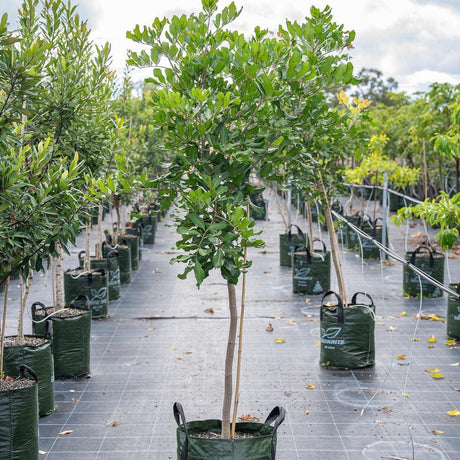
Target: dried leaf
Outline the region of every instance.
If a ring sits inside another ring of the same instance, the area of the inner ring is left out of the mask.
[[[404,393],[403,391],[402,396],[407,397],[409,397],[409,393],[405,392]]]
[[[77,392],[73,389],[70,389],[69,391],[70,393],[74,393]]]
[[[423,236],[423,234],[419,231],[415,233],[410,235],[410,237],[414,238],[418,238]]]
[[[402,355],[396,355],[395,358],[400,359],[405,359],[406,357],[406,355],[404,354],[400,354]]]
[[[309,298],[305,298],[305,303],[310,303],[311,301],[311,299]]]
[[[427,340],[429,343],[433,343],[437,342],[437,340],[435,336],[432,336],[427,339]]]
[[[456,391],[460,391],[460,388],[453,387],[453,390]]]
[[[393,331],[397,330],[397,328],[393,326],[390,326],[388,330],[389,331]]]
[[[454,363],[448,365],[454,367],[455,366],[459,366],[460,363],[458,362]]]
[[[264,274],[269,274],[272,272],[270,271],[266,270],[268,271],[264,271]]]
[[[451,340],[446,340],[445,343],[446,346],[455,346],[457,343],[455,339],[449,339]]]
[[[374,423],[380,424],[384,424],[386,422],[379,420],[374,420]]]
[[[205,309],[204,312],[206,313],[213,314],[214,312],[213,308],[207,308],[209,309]]]
[[[88,379],[92,378],[92,375],[88,373],[86,376],[87,380]]]
[[[433,368],[429,369],[424,370],[429,373],[436,373],[440,372],[440,369],[436,368]]]
[[[120,421],[116,420],[114,421],[110,424],[111,427],[115,427],[119,425],[120,425]]]
[[[157,329],[153,327],[152,327],[147,330],[149,331],[153,331]]]
[[[304,415],[308,415],[309,414],[309,410],[305,410],[304,413]]]
[[[6,376],[5,381],[13,381],[16,379],[10,376]]]
[[[449,411],[447,411],[447,414],[451,416],[456,416],[460,415],[460,410],[459,412],[456,408],[455,410]]]
[[[439,373],[432,373],[431,376],[435,379],[443,379],[445,378],[443,374]]]
[[[289,320],[289,324],[293,325],[297,325],[298,323],[294,320]]]
[[[315,323],[319,322],[317,321],[319,320],[312,318],[314,319],[310,319],[309,321]]]
[[[269,325],[266,327],[266,331],[271,332],[273,331],[273,327],[271,323],[269,321]]]
[[[64,435],[62,436],[67,435],[73,433],[73,430],[65,430],[57,434],[60,435]]]
[[[39,450],[39,454],[42,455],[48,454],[47,453],[47,452],[42,450]]]
[[[285,343],[285,339],[278,338],[274,340],[276,341],[274,342],[279,343]]]
[[[431,344],[427,345],[428,350],[429,349],[437,347],[433,344]]]
[[[315,389],[316,388],[314,384],[309,384],[307,387],[307,389]]]
[[[188,354],[192,354],[192,351],[187,351],[184,353]]]
[[[391,409],[387,406],[383,406],[382,409],[382,410],[386,411]]]
[[[277,317],[275,317],[274,320],[279,320],[283,319],[279,316]]]
[[[260,421],[260,418],[256,416],[251,416],[248,412],[247,414],[243,414],[239,417],[237,418],[241,421],[246,422],[256,422]]]
[[[72,397],[72,401],[74,402],[78,402],[79,400],[78,399],[74,397],[73,399]]]
[[[411,338],[411,341],[416,342],[421,342],[422,339],[420,338]]]
[[[176,357],[176,360],[183,360],[183,358],[181,357]]]
[[[435,430],[431,430],[432,433],[436,435],[438,434],[442,434],[445,432],[441,430],[433,429]]]
[[[317,343],[316,346],[317,347],[321,347],[321,343]]]
[[[177,350],[177,347],[173,345],[172,348],[173,350]]]

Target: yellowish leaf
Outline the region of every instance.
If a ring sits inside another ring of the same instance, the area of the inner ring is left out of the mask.
[[[400,313],[400,316],[404,316],[403,317],[407,316],[407,312],[405,311],[404,311]]]
[[[293,325],[297,325],[298,323],[294,320],[289,320],[289,324]]]
[[[448,411],[447,410],[447,414],[451,416],[456,416],[460,415],[460,411],[459,411],[455,409],[456,410]]]
[[[421,342],[421,338],[411,338],[411,341],[416,342]]]
[[[74,402],[78,402],[79,400],[78,399],[74,397],[73,399],[72,397],[72,401]]]
[[[318,319],[313,319],[315,318],[311,319],[308,321],[315,323],[319,322],[316,320]]]
[[[443,374],[439,373],[432,373],[431,376],[435,379],[441,379],[445,378]]]
[[[152,327],[147,329],[149,330],[147,331],[152,331],[156,330],[156,328]]]
[[[396,355],[395,358],[400,359],[405,359],[406,357],[406,355],[404,354],[400,354],[402,355]]]
[[[73,433],[73,430],[65,430],[57,434],[60,435],[64,435],[62,436],[67,435]]]
[[[445,343],[446,346],[455,346],[457,343],[455,339],[449,339],[451,340],[446,340]]]
[[[279,316],[277,317],[275,317],[274,320],[279,320],[283,319]]]
[[[177,347],[173,345],[172,348],[173,350],[177,350]]]
[[[375,324],[377,325],[384,326],[385,326],[385,322],[376,322]]]
[[[285,339],[279,338],[278,338],[274,340],[276,341],[274,342],[279,343],[285,343]]]
[[[238,420],[245,422],[256,422],[260,421],[260,418],[256,416],[253,416],[249,413],[245,414],[243,414],[237,418],[240,419]]]
[[[430,344],[426,346],[428,347],[426,348],[431,349],[437,347],[433,344]]]
[[[304,415],[308,415],[309,414],[309,410],[305,410],[304,413]]]
[[[409,397],[409,393],[405,392],[404,393],[403,391],[402,396],[407,397]]]
[[[437,341],[436,337],[432,336],[427,339],[429,343],[433,343],[437,342]]]
[[[176,360],[183,360],[183,358],[179,356],[180,357],[176,357]]]
[[[374,423],[380,424],[384,424],[386,422],[379,420],[374,420]]]
[[[307,387],[307,389],[315,389],[316,388],[314,384],[309,384]]]
[[[426,369],[425,371],[429,373],[436,373],[440,372],[440,369],[436,368],[431,368],[433,369]]]
[[[305,301],[305,303],[310,303],[311,301],[311,299],[310,298],[306,298]]]
[[[442,434],[445,432],[441,430],[433,429],[435,430],[431,430],[432,433],[436,435],[438,434]]]
[[[321,343],[317,343],[316,346],[317,347],[321,347]]]

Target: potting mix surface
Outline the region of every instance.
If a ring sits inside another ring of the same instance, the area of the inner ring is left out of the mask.
[[[262,230],[266,248],[248,250],[253,263],[247,278],[241,385],[238,416],[246,421],[264,419],[277,404],[286,408],[286,419],[278,431],[277,460],[438,459],[460,459],[460,342],[448,341],[446,335],[447,293],[438,298],[404,298],[402,294],[403,268],[398,261],[362,260],[357,252],[342,250],[342,261],[349,295],[362,290],[373,298],[376,310],[375,329],[375,366],[353,370],[331,370],[320,366],[320,295],[302,296],[292,293],[292,268],[279,266],[279,236],[285,229],[273,193],[266,191],[269,220],[256,220],[256,228]],[[91,374],[86,378],[55,381],[56,412],[40,419],[40,458],[45,460],[85,460],[176,459],[176,425],[172,409],[175,401],[182,402],[187,420],[220,419],[223,389],[223,368],[228,326],[227,287],[216,272],[197,290],[193,277],[183,281],[177,278],[185,266],[168,262],[175,253],[172,248],[177,236],[168,215],[158,226],[154,244],[144,244],[139,269],[133,272],[131,283],[121,286],[121,298],[110,302],[108,318],[92,321],[91,342]],[[423,240],[424,228],[420,222],[398,228],[389,222],[390,245],[402,256]],[[52,304],[50,274],[36,274],[28,301]],[[15,334],[19,295],[18,280],[12,280],[8,296],[7,335]],[[460,263],[454,251],[449,251],[444,284],[460,282]],[[83,234],[65,261],[65,269],[78,267],[78,254],[85,246]],[[293,212],[291,220],[306,231],[305,219]],[[31,331],[30,305],[26,314],[27,334]],[[335,291],[337,284],[332,271],[331,286]],[[327,233],[320,233],[330,250]],[[104,224],[111,229],[110,215]]]

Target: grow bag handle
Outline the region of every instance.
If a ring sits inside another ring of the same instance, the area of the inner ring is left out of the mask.
[[[37,375],[33,369],[32,369],[28,366],[24,364],[21,364],[19,368],[20,372],[20,376],[17,378],[29,379],[30,381],[30,377],[37,382],[38,382],[38,378]],[[27,377],[26,372],[29,374],[29,377]]]
[[[327,252],[327,248],[323,240],[322,240],[318,238],[314,238],[312,241],[313,246],[316,241],[320,242],[322,245],[322,252]]]
[[[86,310],[90,310],[90,300],[88,296],[86,295],[80,294],[80,295],[76,297],[70,302],[69,307],[74,307],[75,303],[80,300],[85,300],[85,308]]]
[[[307,246],[304,245],[294,246],[293,257],[296,252],[306,252],[307,261],[310,265],[311,263],[311,254]]]
[[[178,426],[180,426],[182,422],[186,438],[182,447],[180,460],[187,460],[188,442],[189,437],[188,432],[186,420],[182,405],[178,402],[175,402],[173,406],[173,411],[174,417]]]
[[[292,238],[292,232],[291,228],[294,227],[296,227],[298,232],[298,234],[303,240],[304,238],[304,234],[300,228],[300,227],[294,224],[290,224],[292,225],[289,225],[287,235],[290,242]]]
[[[49,318],[44,321],[45,335],[45,337],[48,337],[52,342],[53,336],[52,320]],[[36,311],[39,310],[43,310],[46,314],[46,307],[43,303],[39,302],[35,302],[31,305],[32,319],[34,320],[36,315]]]
[[[410,260],[411,264],[415,264],[416,255],[422,251],[427,251],[429,254],[429,266],[433,268],[434,263],[434,259],[433,252],[431,248],[425,245],[419,245],[412,253],[411,258]]]
[[[31,306],[32,316],[34,317],[37,310],[46,310],[46,306],[43,303],[39,302],[34,302]],[[38,309],[37,307],[38,305]]]
[[[380,224],[383,228],[383,218],[381,217],[377,217],[374,221],[374,227],[377,227],[378,226],[378,222],[381,221],[381,224]]]
[[[85,252],[87,251],[84,250],[80,251],[78,255],[78,259],[81,264],[82,260],[84,260],[84,255],[87,253]]]
[[[108,253],[107,254],[107,258],[111,258],[120,256],[119,255],[119,252],[115,249],[110,249]]]
[[[340,297],[336,292],[332,291],[327,291],[323,296],[321,301],[320,318],[322,321],[323,317],[323,306],[326,307],[324,304],[324,299],[330,295],[334,295],[336,297],[337,301],[337,319],[339,323],[343,323],[344,321],[344,311],[342,299]]]
[[[119,236],[118,239],[118,243],[119,245],[123,244],[124,245],[128,245],[128,243],[125,237],[123,236]]]
[[[280,424],[284,421],[286,413],[284,408],[279,406],[275,406],[270,413],[264,423],[266,425],[270,425],[274,422],[273,426],[273,430],[271,440],[271,454],[272,460],[275,460],[276,449],[275,440],[275,435]]]
[[[360,292],[356,292],[353,296],[351,302],[352,305],[357,305],[357,298],[359,294],[363,295],[368,298],[370,302],[369,306],[373,306],[374,304],[373,300],[370,295],[364,292],[358,291]]]

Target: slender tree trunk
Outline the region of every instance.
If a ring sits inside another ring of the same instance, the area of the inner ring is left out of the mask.
[[[90,253],[91,233],[91,222],[89,218],[88,217],[86,224],[86,240],[85,255],[84,270],[86,271],[90,271],[91,269],[91,257]]]
[[[8,277],[5,282],[4,293],[3,311],[0,338],[0,379],[4,378],[3,371],[3,359],[4,345],[4,341],[6,326],[6,314],[7,308],[8,292],[10,277]]]
[[[26,280],[25,285],[21,280],[21,286],[24,286],[24,292],[22,292],[22,287],[21,290],[20,307],[18,321],[18,325],[17,336],[19,345],[24,345],[24,318],[25,308],[30,289],[33,279],[33,271],[31,267],[29,267],[29,273]]]
[[[423,139],[422,147],[423,149],[423,158],[424,178],[424,198],[425,200],[428,196],[428,172],[426,158],[426,154],[425,139]]]
[[[95,255],[96,260],[100,260],[103,258],[102,247],[102,231],[103,209],[103,205],[99,203],[98,212],[97,234],[97,239]]]
[[[230,323],[225,364],[224,392],[224,396],[222,414],[222,438],[227,439],[231,437],[231,412],[232,400],[233,378],[233,363],[236,341],[236,335],[238,319],[236,296],[236,289],[235,284],[227,283],[229,303]]]
[[[306,209],[307,225],[309,240],[309,246],[310,252],[314,251],[313,246],[314,248],[313,241],[313,234],[312,217],[311,206],[310,202],[307,201],[305,204]]]
[[[334,228],[330,204],[322,177],[321,173],[319,173],[320,185],[325,201],[325,205],[324,212],[326,220],[326,224],[329,235],[331,250],[331,254],[336,274],[338,286],[339,294],[342,299],[344,305],[347,305],[347,299],[345,283],[343,273],[343,269],[341,261],[340,253],[337,236]]]
[[[56,302],[54,306],[55,311],[59,310],[64,308],[64,272],[63,268],[62,247],[58,242],[56,246],[58,256],[55,260],[55,276],[56,298]]]

